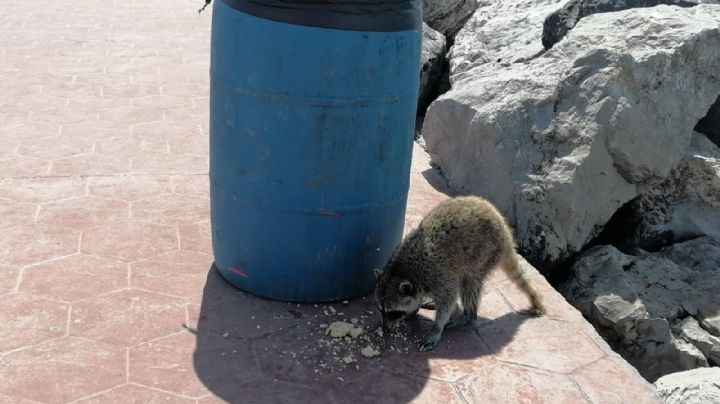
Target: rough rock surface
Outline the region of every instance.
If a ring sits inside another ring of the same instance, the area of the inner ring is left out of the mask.
[[[592,14],[626,10],[641,7],[653,7],[661,4],[670,5],[674,5],[682,7],[689,7],[697,5],[704,2],[699,0],[570,0],[560,9],[548,16],[544,22],[543,28],[542,39],[543,46],[548,49],[561,40],[577,23],[581,19]]]
[[[720,368],[701,368],[667,375],[657,380],[655,384],[657,396],[667,404],[703,404],[720,403]]]
[[[653,251],[678,241],[707,235],[720,243],[720,159],[712,157],[720,155],[720,150],[709,144],[703,152],[690,150],[694,154],[684,158],[678,166],[672,170],[667,178],[654,185],[620,209],[607,224],[599,238],[601,243],[611,243],[625,250],[640,248]],[[710,146],[716,150],[707,150]]]
[[[462,57],[453,50],[454,66],[459,66],[458,58],[469,64],[453,76],[453,88],[430,105],[422,131],[427,147],[453,188],[461,192],[483,195],[496,204],[515,227],[521,251],[535,267],[547,271],[574,254],[596,236],[618,208],[641,193],[645,185],[665,178],[683,157],[692,137],[692,129],[720,93],[720,6],[702,5],[690,8],[664,6],[593,15],[582,19],[571,35],[544,54],[516,63],[498,63],[486,57],[487,49],[479,45],[476,51],[466,49]],[[543,24],[539,16],[553,7],[545,4],[526,10],[520,9],[506,20],[508,27],[496,26],[493,46],[500,54],[520,56],[531,53],[530,47],[541,47],[539,37],[536,44],[528,44],[512,34]],[[481,7],[458,36],[469,35],[485,7]],[[504,43],[496,38],[507,33],[509,37]],[[518,21],[529,21],[524,26],[514,29],[511,24],[523,25]]]
[[[720,148],[720,96],[718,98],[708,111],[705,117],[700,120],[696,126],[695,130],[705,135],[716,145]]]
[[[672,245],[655,253],[640,252],[636,255],[625,254],[611,246],[594,247],[583,253],[573,266],[574,278],[560,287],[567,300],[584,314],[613,347],[635,366],[642,375],[651,381],[669,373],[706,366],[717,359],[717,339],[720,335],[702,325],[705,319],[720,312],[720,266],[720,244],[707,236]]]
[[[429,26],[447,36],[452,37],[463,25],[466,20],[470,17],[477,7],[478,0],[422,0],[423,12],[423,19]]]
[[[456,34],[454,44],[449,53],[449,58],[451,81],[457,80],[463,73],[486,63],[494,62],[504,64],[530,59],[544,51],[541,41],[542,29],[546,16],[562,7],[565,0],[549,0],[540,2],[533,0],[517,0],[515,1],[483,1],[461,30]],[[499,66],[491,66],[492,70]]]
[[[445,61],[446,45],[446,38],[440,33],[434,30],[424,23],[423,26],[423,36],[421,60],[420,83],[418,106],[419,113],[423,114],[427,107],[433,100],[437,94],[439,82],[442,74],[443,65]]]

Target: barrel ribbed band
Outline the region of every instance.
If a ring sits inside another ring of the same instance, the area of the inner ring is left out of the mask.
[[[406,31],[421,28],[422,20],[422,14],[419,0],[222,0],[226,4],[235,9],[254,16],[271,20],[307,26],[357,31],[386,32]]]

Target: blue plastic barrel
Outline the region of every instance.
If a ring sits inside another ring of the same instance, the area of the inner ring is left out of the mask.
[[[365,295],[374,287],[373,268],[383,267],[403,235],[418,90],[421,35],[420,14],[416,0],[336,0],[337,9],[327,5],[333,1],[221,0],[214,4],[211,46],[210,145],[211,212],[212,241],[216,267],[227,281],[251,293],[275,299],[303,302],[333,301]]]

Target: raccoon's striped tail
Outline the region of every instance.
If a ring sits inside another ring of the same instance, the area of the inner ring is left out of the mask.
[[[530,312],[537,316],[546,314],[546,310],[537,291],[529,282],[527,278],[524,274],[516,255],[515,247],[511,237],[506,247],[504,255],[501,261],[501,265],[503,270],[512,281],[528,295],[532,305]]]

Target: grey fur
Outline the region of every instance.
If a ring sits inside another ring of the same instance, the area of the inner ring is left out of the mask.
[[[420,345],[421,352],[431,350],[438,344],[445,328],[472,322],[476,317],[484,277],[495,267],[501,266],[512,280],[531,298],[533,314],[539,315],[545,312],[538,294],[523,275],[517,259],[512,233],[502,216],[490,202],[478,197],[458,197],[442,203],[431,211],[397,249],[384,269],[375,273],[378,278],[375,292],[377,303],[383,318],[383,325],[386,329],[394,327],[404,317],[417,312],[419,308],[431,302],[435,305],[436,317],[433,327],[424,337]],[[457,307],[458,297],[462,304],[462,310]]]

